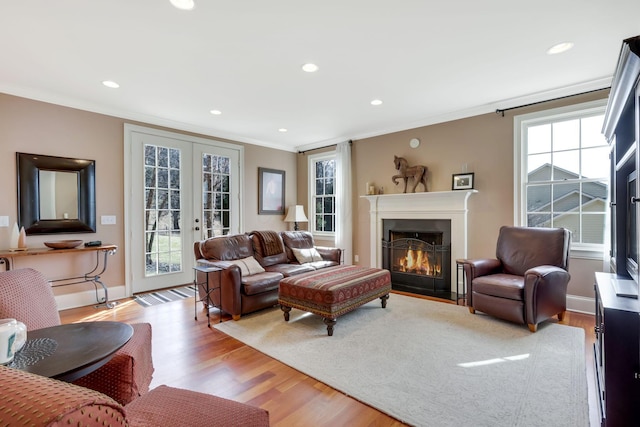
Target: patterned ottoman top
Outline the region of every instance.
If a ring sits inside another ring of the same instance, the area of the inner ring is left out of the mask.
[[[333,336],[333,328],[338,317],[359,307],[364,304],[377,298],[381,299],[382,308],[385,308],[391,287],[390,272],[386,270],[353,266],[339,266],[294,276],[281,280],[279,288],[279,302],[284,315],[285,322],[289,320],[289,311],[293,308],[307,311],[322,316],[329,336]]]

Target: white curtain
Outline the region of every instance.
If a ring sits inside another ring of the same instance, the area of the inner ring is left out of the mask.
[[[337,144],[336,152],[336,224],[335,243],[336,247],[343,249],[343,256],[344,264],[351,265],[353,260],[352,251],[352,202],[351,191],[352,187],[351,168],[351,144],[347,142]]]

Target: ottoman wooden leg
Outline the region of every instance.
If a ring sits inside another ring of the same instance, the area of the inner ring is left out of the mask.
[[[380,297],[381,301],[382,308],[386,308],[387,302],[387,301],[389,298],[389,294],[387,294]]]
[[[284,315],[284,319],[285,321],[289,321],[290,316],[289,313],[291,311],[291,307],[286,307],[288,306],[281,305],[281,310],[283,311]]]
[[[332,336],[333,334],[333,328],[337,321],[336,319],[323,318],[324,323],[328,326],[327,327],[328,336]]]

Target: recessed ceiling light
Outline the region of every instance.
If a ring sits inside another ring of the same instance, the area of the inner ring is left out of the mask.
[[[315,64],[311,63],[307,63],[302,66],[302,70],[306,72],[311,73],[318,71],[319,67]]]
[[[110,88],[119,88],[120,86],[119,84],[113,81],[109,80],[106,80],[102,82],[103,85]]]
[[[213,109],[215,110],[210,110],[210,113],[213,115],[220,115],[223,113],[219,110],[217,110]]]
[[[553,46],[547,50],[547,54],[552,55],[562,53],[567,51],[571,49],[574,45],[574,43],[570,42],[563,42],[557,44]]]
[[[182,10],[191,10],[193,9],[195,5],[194,0],[170,0],[170,3],[175,7]]]
[[[383,102],[384,101],[377,99],[375,99],[370,102],[372,106],[378,106],[382,104]]]
[[[288,131],[289,130],[285,128],[281,128],[279,129],[278,130],[278,131],[284,133]]]

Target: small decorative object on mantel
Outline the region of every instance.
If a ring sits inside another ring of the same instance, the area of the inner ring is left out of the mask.
[[[366,182],[366,189],[365,194],[368,195],[375,195],[376,193],[376,189],[374,184],[369,182]]]
[[[473,172],[467,173],[453,174],[452,179],[452,190],[465,190],[474,188],[474,174]]]
[[[420,165],[412,166],[410,167],[407,160],[402,157],[394,156],[394,163],[395,167],[400,173],[392,177],[392,181],[396,186],[398,183],[398,179],[404,179],[404,189],[403,193],[407,193],[407,186],[409,178],[413,178],[413,185],[411,189],[411,192],[415,193],[418,184],[422,183],[424,186],[424,191],[427,192],[427,167]]]

